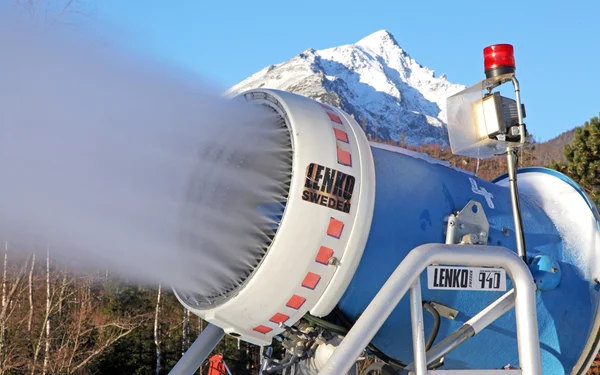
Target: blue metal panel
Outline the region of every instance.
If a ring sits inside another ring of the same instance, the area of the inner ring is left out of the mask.
[[[357,319],[389,276],[410,250],[424,243],[443,243],[445,239],[445,220],[452,211],[459,211],[471,200],[481,202],[490,224],[489,244],[504,246],[516,252],[510,196],[508,189],[444,166],[389,151],[373,148],[376,172],[376,204],[369,239],[360,264],[351,283],[339,304],[342,311],[353,320]],[[569,374],[580,356],[591,330],[598,306],[598,291],[593,283],[585,279],[575,260],[578,254],[563,254],[563,241],[554,224],[534,202],[522,195],[521,200],[528,256],[545,255],[560,263],[561,282],[554,290],[538,293],[538,320],[544,373],[555,375]],[[518,364],[514,313],[512,309],[492,325],[447,356],[445,368],[499,368],[508,364]],[[443,318],[438,341],[454,331],[502,294],[498,292],[462,292],[431,290],[423,287],[423,300],[435,301],[461,311],[455,321]],[[374,339],[373,343],[388,355],[408,363],[413,361],[408,294],[401,302]],[[493,209],[481,193],[482,189],[492,194]],[[432,318],[425,315],[425,329],[427,335],[432,326]],[[421,284],[427,286],[424,273]],[[472,179],[478,188],[473,190]]]

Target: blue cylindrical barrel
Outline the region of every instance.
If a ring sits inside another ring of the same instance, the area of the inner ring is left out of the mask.
[[[372,147],[376,173],[376,202],[369,238],[359,266],[338,307],[352,320],[356,320],[364,310],[396,267],[413,248],[426,243],[445,243],[447,220],[450,214],[461,211],[471,199],[481,203],[490,225],[488,244],[506,247],[516,252],[513,217],[509,189],[500,182],[494,183],[480,179],[470,174],[407,152],[401,152]],[[597,224],[578,241],[570,236],[570,227],[577,229],[578,223],[554,212],[559,209],[570,210],[557,199],[555,205],[544,197],[529,193],[524,185],[520,196],[527,252],[529,260],[542,258],[546,263],[558,264],[557,276],[552,280],[541,277],[536,280],[540,287],[537,293],[537,310],[544,375],[577,374],[597,351],[598,310],[600,287],[595,281],[598,228]],[[518,360],[514,308],[490,326],[446,356],[444,369],[497,369],[509,364],[518,366]],[[458,329],[464,323],[504,293],[493,291],[428,290],[425,272],[422,277],[423,298],[452,308],[459,312],[455,320],[443,318],[437,342]],[[413,362],[409,300],[407,294],[374,338],[373,344],[387,355],[407,363]],[[578,193],[588,206],[589,213],[597,211],[575,184],[555,172],[540,169],[520,171],[520,178],[529,172],[551,176],[557,186],[544,186],[543,189],[563,189],[567,186]],[[426,313],[425,320],[425,335],[429,334],[434,320]],[[556,284],[544,288],[543,282]]]

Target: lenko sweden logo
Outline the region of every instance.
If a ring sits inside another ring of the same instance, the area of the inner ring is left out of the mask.
[[[314,163],[307,165],[305,185],[302,195],[302,200],[334,209],[346,213],[350,213],[352,195],[355,184],[355,177],[331,168],[322,166]]]
[[[506,291],[506,274],[504,269],[489,268],[469,267],[437,266],[429,266],[427,269],[428,289],[434,289],[488,291]]]

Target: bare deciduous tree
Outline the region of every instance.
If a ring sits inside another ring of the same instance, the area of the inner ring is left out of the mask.
[[[28,332],[31,332],[33,317],[34,311],[33,282],[35,263],[35,253],[31,255],[32,259],[28,278],[29,284],[28,282],[29,300],[29,310],[28,323],[27,328]]]
[[[160,311],[160,305],[162,290],[162,286],[163,285],[159,284],[157,295],[157,299],[155,312],[154,327],[154,340],[156,348],[156,362],[155,375],[159,375],[161,367],[161,347],[159,319]]]
[[[8,322],[19,304],[15,303],[15,299],[19,297],[22,291],[21,285],[29,263],[28,259],[17,268],[17,273],[9,289],[8,258],[8,243],[5,242],[5,252],[3,268],[2,304],[0,312],[0,374],[3,374],[17,365],[14,359],[19,353],[15,346],[8,342],[7,337],[7,331],[10,328]]]
[[[182,356],[183,356],[188,347],[189,343],[188,344],[189,328],[189,310],[184,307],[183,308],[182,329]]]
[[[50,343],[51,325],[50,313],[51,307],[51,299],[50,276],[50,248],[51,247],[47,246],[46,257],[46,290],[47,294],[46,303],[46,315],[47,317],[45,327],[46,332],[45,335],[45,348],[44,353],[43,370],[41,374],[46,375],[47,370],[48,366]]]
[[[8,242],[5,240],[4,247],[3,275],[2,278],[2,291],[1,306],[2,310],[5,310],[7,302],[6,290],[7,288],[7,266],[8,246]],[[6,331],[6,320],[2,319],[0,322],[0,363],[4,363],[4,347]]]
[[[102,281],[98,274],[85,275],[67,274],[66,280],[64,269],[60,271],[53,269],[51,260],[48,256],[44,273],[44,284],[39,283],[38,287],[46,287],[46,304],[36,306],[44,311],[41,321],[34,321],[33,326],[39,327],[37,338],[33,340],[33,348],[30,357],[21,349],[21,362],[29,363],[29,373],[34,374],[76,374],[116,342],[129,334],[149,320],[149,314],[145,313],[129,315],[112,315],[102,311],[103,301],[92,289],[91,285],[96,285]],[[44,361],[38,360],[44,347]],[[62,314],[57,313],[62,309]],[[50,327],[49,321],[53,322]]]

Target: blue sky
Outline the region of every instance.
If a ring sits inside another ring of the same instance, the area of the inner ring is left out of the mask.
[[[94,25],[103,36],[124,47],[170,63],[212,80],[223,88],[231,86],[267,65],[282,62],[311,47],[317,49],[352,43],[379,29],[388,29],[404,49],[419,62],[440,74],[445,73],[450,81],[468,86],[483,79],[482,49],[489,44],[510,43],[515,46],[517,74],[522,86],[522,96],[527,108],[529,130],[539,139],[545,140],[582,123],[600,112],[600,68],[600,30],[595,22],[600,10],[599,1],[417,1],[383,0],[353,1],[330,0],[274,1],[136,0],[97,0]],[[495,11],[502,6],[503,12]]]

